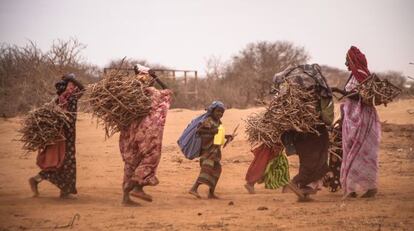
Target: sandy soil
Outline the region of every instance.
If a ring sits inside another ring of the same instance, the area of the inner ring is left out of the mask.
[[[198,162],[185,159],[178,149],[175,143],[179,135],[190,120],[202,112],[178,109],[170,110],[165,130],[162,159],[159,166],[158,175],[161,182],[157,187],[150,187],[146,190],[155,197],[154,203],[140,202],[142,206],[134,208],[121,206],[121,186],[123,171],[123,166],[118,147],[118,135],[105,141],[103,130],[93,122],[88,114],[79,115],[77,139],[78,197],[74,200],[58,200],[59,191],[48,182],[41,182],[40,187],[40,198],[32,198],[27,179],[39,172],[35,162],[35,154],[23,155],[20,143],[13,141],[17,135],[16,130],[19,126],[20,119],[16,118],[0,121],[0,230],[51,230],[68,224],[77,213],[81,219],[74,221],[73,230],[414,230],[414,114],[408,114],[407,109],[414,110],[414,99],[392,103],[386,108],[378,108],[381,120],[384,124],[380,155],[380,166],[379,193],[376,199],[353,199],[341,202],[341,193],[330,193],[325,189],[316,195],[313,202],[298,203],[294,194],[283,194],[278,190],[265,190],[261,184],[257,188],[257,194],[249,196],[243,187],[245,173],[252,158],[249,145],[242,131],[233,143],[223,151],[223,172],[216,191],[221,200],[196,199],[187,193],[199,171]],[[260,108],[244,110],[231,109],[225,112],[223,121],[229,132],[250,113],[260,110]],[[295,174],[298,166],[296,157],[290,157],[291,175]],[[201,188],[201,194],[206,197],[207,188]]]

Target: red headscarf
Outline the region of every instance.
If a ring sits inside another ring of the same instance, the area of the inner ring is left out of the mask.
[[[371,74],[368,69],[367,62],[365,55],[356,47],[355,46],[351,46],[347,53],[347,59],[350,70],[351,68],[352,75],[354,75],[356,79],[360,82],[364,81]]]

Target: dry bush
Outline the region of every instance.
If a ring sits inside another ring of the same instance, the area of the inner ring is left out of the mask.
[[[333,87],[337,87],[341,89],[343,89],[350,75],[350,72],[337,68],[332,67],[324,65],[322,65],[321,68],[322,72],[324,75],[327,81],[329,86]]]
[[[269,92],[272,86],[272,79],[275,73],[282,71],[290,65],[305,64],[309,59],[308,53],[301,47],[296,46],[292,43],[283,41],[269,42],[264,41],[249,44],[230,59],[223,62],[218,58],[213,56],[208,59],[206,65],[206,77],[198,79],[197,83],[193,79],[189,78],[186,85],[179,79],[174,80],[166,73],[158,72],[159,77],[175,92],[172,107],[196,109],[203,108],[214,100],[221,100],[229,107],[245,108],[254,105],[269,97]],[[86,84],[98,81],[102,74],[102,70],[96,66],[86,63],[81,55],[82,51],[86,47],[75,39],[71,39],[66,41],[60,40],[55,41],[49,50],[45,52],[41,51],[34,42],[29,42],[23,47],[7,44],[0,44],[0,106],[1,110],[0,116],[6,117],[13,116],[19,113],[25,112],[48,101],[55,94],[54,83],[65,73],[72,72],[76,74],[82,83]],[[330,86],[343,88],[350,72],[322,65],[322,70]],[[406,83],[406,79],[399,72],[387,72],[377,74],[382,78],[388,79],[397,86],[403,89],[403,94],[414,94],[414,84],[409,88],[401,87]],[[169,69],[163,65],[150,63],[146,60],[134,59],[124,59],[125,67],[132,67],[136,63],[158,69]],[[117,67],[122,59],[115,59],[105,67]],[[196,84],[198,91],[198,96],[186,94],[189,90],[194,89]],[[80,110],[84,107],[81,103]]]
[[[39,49],[35,43],[29,41],[27,45],[21,47],[8,44],[0,44],[0,100],[1,116],[6,117],[13,116],[20,113],[25,112],[48,101],[55,94],[54,83],[65,73],[71,72],[76,74],[83,83],[87,83],[95,81],[100,72],[96,67],[83,62],[80,52],[86,47],[74,39],[66,41],[59,40],[54,42],[49,51],[44,52]]]
[[[178,90],[173,107],[200,108],[204,107],[215,100],[220,100],[224,102],[227,107],[246,108],[246,107],[256,105],[258,100],[268,97],[272,84],[272,79],[274,74],[283,70],[290,65],[294,65],[304,63],[308,60],[309,56],[303,48],[295,46],[292,43],[276,41],[278,42],[259,42],[249,44],[229,61],[223,62],[217,57],[211,56],[206,62],[206,77],[198,80],[197,84],[198,88],[198,97],[193,97],[180,93],[182,86],[178,86],[173,90]],[[187,87],[191,90],[194,84],[194,80],[190,80]]]

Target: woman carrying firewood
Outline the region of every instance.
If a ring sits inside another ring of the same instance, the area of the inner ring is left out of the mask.
[[[300,200],[309,199],[310,194],[316,194],[317,191],[321,189],[322,184],[322,180],[328,170],[327,161],[328,157],[329,139],[327,127],[332,124],[333,118],[333,108],[332,93],[325,78],[322,74],[319,65],[315,64],[311,65],[302,65],[286,71],[280,76],[275,76],[274,81],[279,82],[278,78],[289,79],[298,83],[305,91],[313,91],[317,100],[320,121],[312,126],[314,130],[313,132],[303,132],[293,129],[285,131],[281,136],[281,140],[285,148],[287,156],[295,154],[299,155],[299,171],[297,175],[293,177],[291,181],[287,186],[298,196]]]
[[[63,76],[61,81],[57,82],[55,86],[58,96],[55,102],[63,109],[69,113],[69,123],[64,126],[63,133],[64,141],[56,142],[55,144],[47,146],[42,152],[46,152],[47,155],[57,155],[57,150],[64,150],[64,154],[63,163],[58,164],[59,167],[52,169],[44,169],[37,175],[29,179],[29,183],[34,197],[38,197],[38,184],[43,180],[47,180],[56,185],[60,190],[60,198],[70,198],[70,194],[77,194],[76,183],[76,160],[75,156],[76,150],[75,145],[76,133],[77,103],[84,90],[84,86],[79,81],[75,79],[75,75],[71,73]]]
[[[377,192],[378,166],[378,155],[381,129],[378,115],[374,106],[362,103],[362,99],[355,89],[362,82],[368,78],[371,74],[368,68],[365,55],[355,46],[351,46],[346,55],[346,65],[351,72],[350,77],[347,82],[344,90],[333,88],[333,92],[338,92],[346,96],[344,103],[341,104],[342,127],[342,135],[343,157],[340,176],[342,188],[344,191],[344,198],[349,197],[357,197],[357,193],[363,193],[362,197],[374,197]]]
[[[152,201],[152,196],[144,192],[143,187],[148,186],[156,186],[159,182],[156,176],[156,172],[161,156],[161,152],[163,132],[167,113],[171,103],[172,91],[168,89],[166,85],[157,77],[153,71],[146,67],[137,64],[134,68],[141,81],[145,83],[149,83],[150,87],[145,89],[151,98],[151,108],[147,116],[133,122],[127,127],[121,130],[120,134],[119,143],[120,151],[124,162],[123,197],[122,203],[127,206],[137,206],[138,204],[130,199],[130,195],[147,201]],[[152,86],[155,81],[161,86],[162,90],[159,90]]]

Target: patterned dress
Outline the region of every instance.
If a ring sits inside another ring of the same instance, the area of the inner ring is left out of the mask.
[[[161,156],[161,152],[163,132],[167,113],[171,103],[172,92],[169,90],[158,90],[150,86],[147,90],[152,99],[151,109],[148,115],[140,121],[135,121],[127,128],[122,130],[120,134],[119,144],[121,155],[125,164],[124,169],[124,174],[123,185],[130,184],[145,186],[149,185],[153,186],[158,184],[159,182],[156,176],[156,172]]]
[[[200,134],[202,140],[202,144],[200,156],[200,165],[201,169],[197,181],[199,183],[208,185],[211,188],[215,188],[216,185],[221,174],[222,169],[220,161],[221,161],[221,149],[220,145],[214,145],[214,134]],[[199,129],[217,130],[221,123],[220,121],[216,122],[211,117],[207,117],[201,124]]]
[[[353,192],[363,192],[368,190],[377,188],[378,172],[378,154],[381,135],[381,125],[375,107],[363,104],[361,99],[359,100],[345,99],[345,101],[341,106],[341,112],[343,117],[342,132],[343,157],[340,177],[345,196]],[[358,83],[353,75],[345,88],[348,91],[352,91]]]
[[[62,167],[54,171],[46,170],[39,171],[39,175],[44,179],[49,181],[55,185],[60,189],[62,193],[67,194],[77,194],[76,183],[76,160],[75,156],[76,150],[75,144],[76,138],[76,130],[77,108],[77,103],[82,94],[77,88],[72,92],[63,93],[58,99],[57,103],[64,109],[70,112],[70,120],[68,124],[64,126],[64,136],[66,140],[66,150],[64,159]]]

